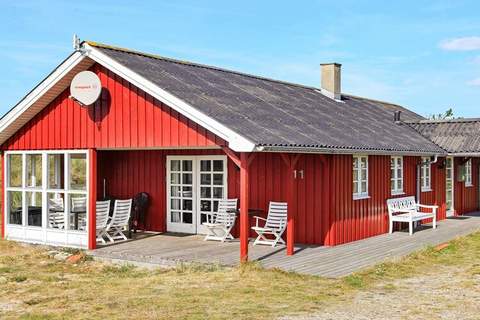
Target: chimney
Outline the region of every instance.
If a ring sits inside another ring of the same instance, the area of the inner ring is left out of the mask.
[[[341,64],[337,63],[326,63],[321,65],[321,89],[322,93],[331,98],[337,100],[341,100]]]

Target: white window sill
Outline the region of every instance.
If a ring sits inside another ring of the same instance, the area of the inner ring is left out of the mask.
[[[471,184],[465,184],[465,187],[472,187],[475,185]]]
[[[430,188],[426,189],[421,189],[421,192],[430,192],[434,191]]]
[[[401,195],[405,195],[405,192],[403,191],[392,191],[391,194],[393,196]]]
[[[353,200],[357,200],[368,199],[371,197],[367,194],[354,194],[353,196]]]

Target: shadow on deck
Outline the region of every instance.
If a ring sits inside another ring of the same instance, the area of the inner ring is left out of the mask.
[[[480,213],[476,212],[465,216],[451,218],[439,222],[435,231],[428,224],[416,229],[413,236],[409,236],[407,232],[396,232],[391,235],[387,234],[333,247],[297,245],[295,256],[286,256],[285,246],[278,246],[274,248],[267,246],[249,246],[249,257],[267,268],[277,268],[287,271],[294,271],[299,273],[332,277],[344,276],[383,261],[389,258],[401,257],[429,245],[436,245],[473,232],[480,229]],[[209,263],[233,266],[239,264],[239,242],[236,240],[224,243],[208,241],[203,241],[203,236],[165,233],[161,234],[141,233],[136,235],[135,239],[111,245],[101,247],[88,253],[97,259],[118,262],[130,263],[142,266],[173,266],[181,262]]]

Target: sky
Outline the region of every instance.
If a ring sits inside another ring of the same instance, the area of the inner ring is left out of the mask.
[[[440,113],[452,107],[456,117],[480,117],[480,1],[256,1],[252,0],[232,1],[116,1],[0,0],[0,114],[4,114],[10,109],[72,52],[72,36],[77,33],[80,38],[196,62],[213,65],[281,80],[319,87],[320,83],[320,63],[337,62],[342,64],[342,92],[401,104],[425,116]]]

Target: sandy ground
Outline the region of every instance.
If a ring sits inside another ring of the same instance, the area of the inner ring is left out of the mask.
[[[291,317],[281,318],[287,320],[360,319],[445,319],[480,319],[480,265],[475,265],[471,270],[461,270],[451,267],[443,267],[428,274],[406,279],[396,280],[379,285],[355,295],[353,301],[345,301],[328,307],[320,313],[309,316]]]

